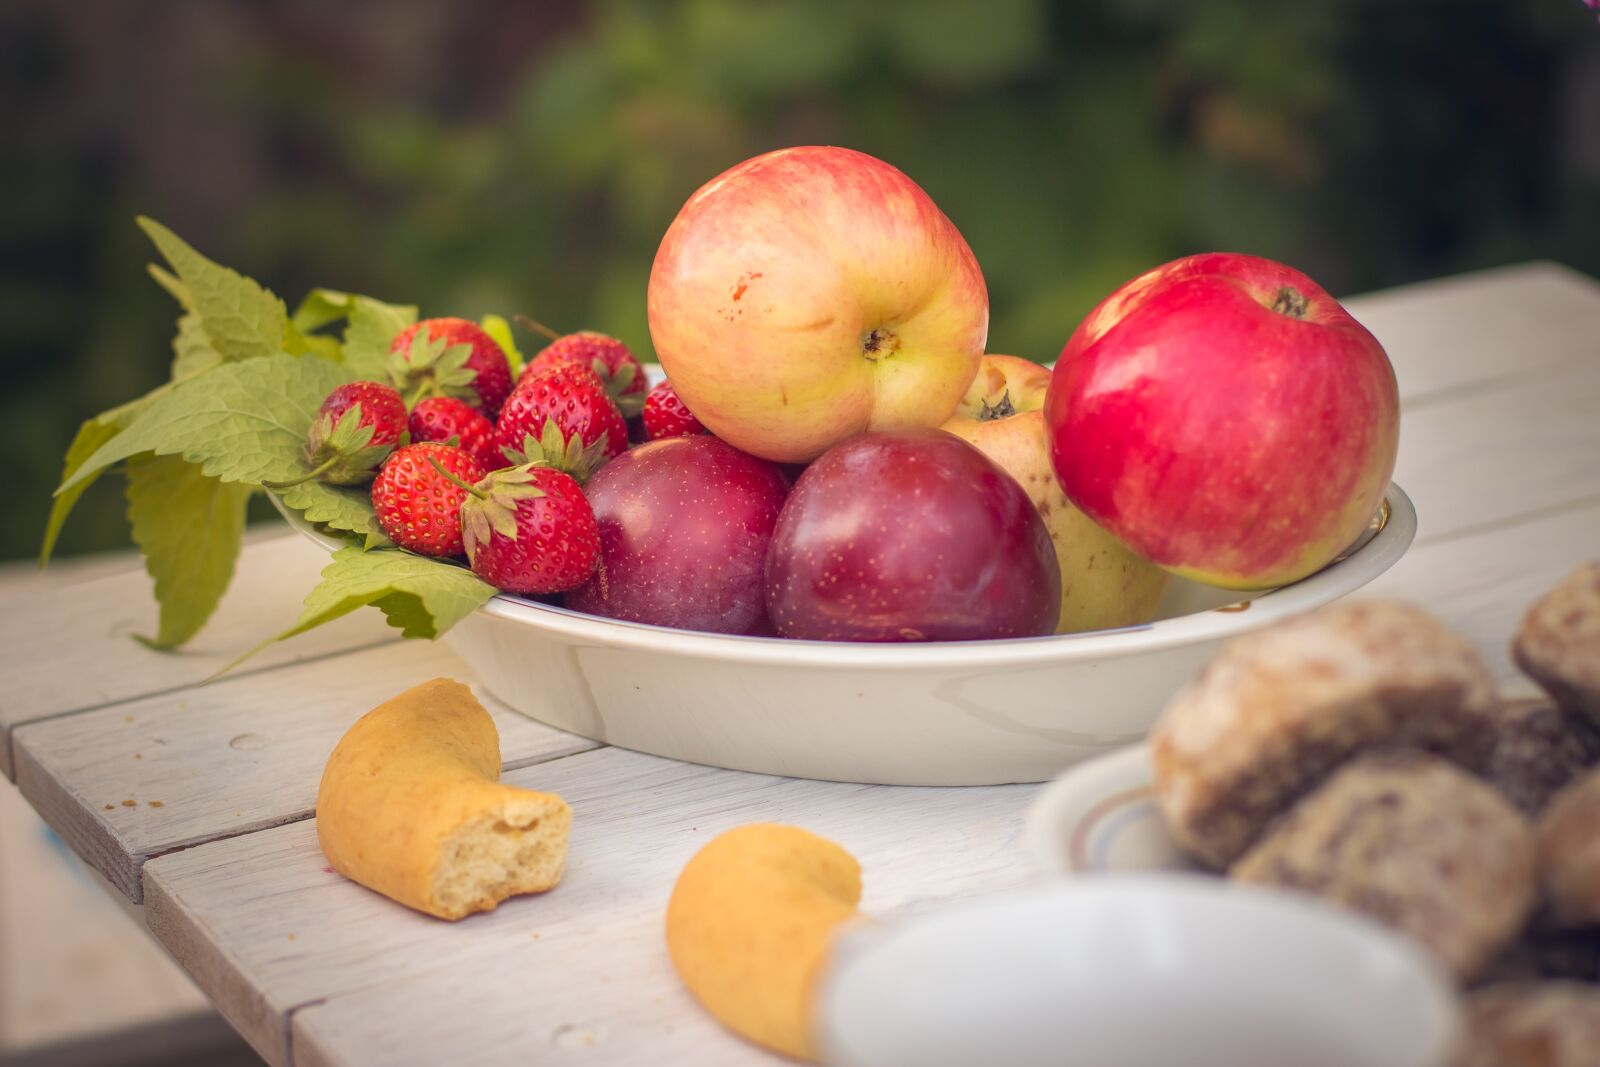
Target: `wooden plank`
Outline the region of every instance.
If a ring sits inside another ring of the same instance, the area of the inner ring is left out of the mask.
[[[133,901],[142,900],[140,871],[150,856],[310,817],[323,764],[339,737],[360,715],[405,688],[436,676],[472,679],[465,665],[441,643],[408,642],[287,667],[261,676],[225,680],[210,686],[27,725],[16,731],[17,782],[24,795],[73,849]],[[500,731],[503,760],[512,767],[595,748],[598,744],[535,722],[487,698]]]
[[[465,667],[440,645],[385,648],[285,669],[265,677],[43,722],[18,730],[18,787],[65,841],[135,903],[141,898],[139,871],[147,857],[205,841],[310,817],[320,768],[339,735],[358,715],[405,686],[442,674],[467,677]],[[506,762],[515,765],[596,747],[596,743],[537,724],[489,699],[485,701],[499,722]]]
[[[447,971],[476,991],[433,1006],[418,1025],[386,1012],[389,1023],[418,1044],[415,1062],[491,1062],[530,1047],[488,1048],[478,1025],[481,1019],[547,1036],[560,1027],[607,1019],[623,1031],[616,1045],[644,1063],[657,1058],[626,1036],[626,1017],[659,995],[664,1025],[695,1024],[661,960],[660,919],[672,882],[689,856],[715,832],[743,822],[767,820],[795,822],[840,841],[860,858],[866,871],[867,907],[879,914],[929,901],[1015,884],[1027,877],[1013,841],[1035,786],[946,789],[878,787],[793,780],[705,768],[608,748],[509,773],[506,781],[562,793],[575,809],[569,870],[561,886],[547,895],[512,900],[494,912],[451,925],[408,911],[331,873],[316,846],[313,823],[302,822],[155,858],[146,865],[146,915],[151,927],[225,1014],[270,1062],[286,1063],[288,1016],[295,1008],[395,978]],[[464,977],[483,967],[515,980]],[[534,952],[530,957],[510,954],[516,945]],[[437,1044],[422,1031],[440,1027]],[[707,1031],[707,1041],[735,1040]]]
[[[1503,383],[1491,391],[1454,394],[1420,409],[1406,412],[1402,419],[1400,453],[1395,478],[1411,495],[1418,510],[1420,543],[1579,502],[1600,498],[1600,358],[1525,382]]]
[[[427,1064],[466,1054],[484,1064],[536,1061],[623,1064],[646,1061],[706,1064],[762,1064],[779,1061],[722,1033],[679,987],[661,944],[662,880],[645,899],[623,895],[596,915],[563,915],[527,924],[540,939],[508,927],[503,947],[484,959],[460,961],[345,993],[334,993],[292,1013],[294,1065],[305,1067],[358,1064]],[[1513,692],[1529,688],[1510,661],[1507,642],[1529,601],[1599,549],[1600,503],[1512,526],[1423,545],[1370,589],[1372,593],[1413,599],[1433,609],[1478,645]],[[782,816],[822,830],[822,819],[836,818],[825,831],[855,849],[866,865],[869,911],[892,914],[941,863],[929,855],[950,847],[950,841],[930,832],[939,849],[917,846],[918,827],[947,820],[963,839],[988,832],[1009,844],[1015,823],[990,826],[947,809],[894,816],[875,808],[871,789],[852,802],[861,825],[848,824],[838,813],[811,813],[808,798]],[[985,790],[892,790],[896,793],[924,792],[954,800]],[[896,837],[902,854],[881,860]],[[595,843],[599,860],[611,849]],[[696,810],[684,814],[706,821]]]
[[[60,587],[30,584],[7,597],[7,609],[0,617],[0,638],[6,687],[0,698],[0,772],[12,778],[11,731],[23,723],[179,689],[205,679],[259,641],[291,625],[329,557],[326,552],[294,533],[246,546],[231,588],[204,632],[179,653],[154,652],[132,639],[132,635],[154,632],[156,615],[149,577],[139,569]],[[399,639],[377,611],[359,611],[302,636],[266,648],[240,668],[241,675],[257,674],[291,663]],[[137,557],[128,556],[129,568],[138,568]]]
[[[1495,386],[1498,382],[1526,380],[1552,369],[1594,362],[1594,339],[1600,336],[1600,281],[1555,263],[1535,262],[1430,281],[1351,298],[1345,306],[1383,342],[1396,368],[1403,403],[1408,407],[1435,396]]]
[[[157,1026],[210,1010],[205,998],[139,924],[128,917],[102,886],[47,830],[16,791],[0,784],[0,1064],[51,1047],[141,1026]]]
[[[1435,612],[1470,639],[1480,649],[1510,695],[1532,695],[1536,688],[1518,672],[1510,658],[1509,642],[1529,604],[1583,562],[1600,559],[1600,501],[1519,523],[1415,547],[1393,569],[1373,583],[1363,594],[1409,599]]]

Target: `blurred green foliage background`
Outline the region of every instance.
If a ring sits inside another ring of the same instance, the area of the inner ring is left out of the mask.
[[[1251,251],[1297,264],[1339,294],[1542,256],[1600,274],[1600,26],[1578,0],[1325,0],[1321,3],[987,0],[719,0],[514,3],[510,0],[213,3],[7,2],[0,6],[0,355],[8,474],[0,558],[34,553],[64,448],[80,419],[140,393],[165,375],[174,308],[141,271],[151,253],[130,221],[139,212],[164,220],[211,256],[258,278],[292,302],[318,284],[419,304],[427,314],[524,311],[561,329],[601,328],[649,354],[643,291],[658,238],[689,192],[724,168],[758,151],[798,143],[846,144],[886,158],[917,178],[964,232],[984,267],[993,303],[990,349],[1049,360],[1093,302],[1134,272],[1206,248]],[[61,546],[70,553],[126,544],[119,484],[108,478],[78,507]]]

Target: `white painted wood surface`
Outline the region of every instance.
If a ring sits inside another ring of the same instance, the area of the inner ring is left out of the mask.
[[[156,657],[125,638],[109,653],[129,679],[94,675],[91,655],[51,665],[61,634],[97,604],[103,617],[148,617],[145,579],[102,578],[38,600],[26,641],[0,645],[25,701],[0,705],[0,728],[52,716],[14,733],[25,792],[77,849],[137,898],[142,887],[151,926],[230,1019],[274,1063],[339,1065],[535,1061],[751,1063],[776,1061],[726,1035],[694,1007],[672,977],[660,937],[661,914],[673,877],[695,847],[717,829],[758,818],[799,822],[841,841],[864,862],[868,908],[879,915],[1014,883],[1028,877],[1013,841],[1033,788],[915,790],[804,782],[710,770],[606,748],[563,755],[573,740],[502,714],[508,758],[544,761],[507,773],[508,781],[561,791],[575,808],[571,873],[557,890],[451,926],[407,912],[325,870],[306,812],[325,752],[345,722],[416,677],[454,672],[442,647],[348,650],[385,636],[376,613],[329,658],[291,667],[299,652],[256,663],[255,674],[196,691],[186,688],[228,652],[195,670],[186,658]],[[1422,524],[1416,547],[1371,591],[1414,599],[1435,609],[1481,647],[1508,686],[1520,686],[1505,645],[1527,602],[1580,561],[1600,554],[1600,283],[1553,264],[1530,264],[1353,299],[1349,306],[1389,348],[1400,381],[1404,410],[1398,479],[1417,502]],[[201,642],[210,650],[241,647],[262,630],[257,613],[291,615],[320,560],[291,541],[251,547],[239,586],[260,601],[228,605],[232,619]],[[249,733],[273,738],[252,757],[227,743]],[[182,797],[181,810],[120,803],[156,799]],[[156,736],[168,740],[159,760],[142,767]],[[61,671],[74,676],[59,693],[48,682]]]
[[[141,900],[138,870],[150,855],[310,817],[323,764],[335,744],[356,718],[400,690],[437,676],[472,680],[465,666],[444,644],[405,642],[381,646],[359,656],[334,656],[86,713],[49,719],[17,728],[17,786],[72,848],[134,902]],[[499,727],[503,762],[512,767],[595,748],[594,742],[539,724],[486,699]]]
[[[327,559],[326,553],[301,537],[278,537],[246,547],[247,556],[208,627],[180,654],[153,652],[132,637],[155,632],[156,615],[150,580],[130,555],[127,568],[119,573],[59,585],[34,580],[2,585],[6,610],[0,613],[0,649],[4,649],[5,687],[0,696],[0,773],[13,778],[11,732],[24,723],[192,686],[216,672],[258,642],[291,626]],[[241,675],[252,675],[286,664],[396,640],[378,612],[357,612],[318,630],[262,650],[238,669]]]
[[[935,789],[873,787],[778,778],[711,769],[609,748],[508,773],[506,782],[561,793],[574,810],[568,871],[552,893],[509,901],[493,913],[451,925],[393,906],[328,870],[315,842],[314,823],[299,823],[157,858],[145,866],[147,921],[186,966],[227,988],[249,987],[251,997],[239,1017],[256,1025],[244,1033],[271,1060],[282,1062],[280,1020],[287,1010],[414,971],[419,959],[447,982],[476,971],[505,976],[483,984],[517,991],[500,1006],[529,1023],[529,1005],[544,1003],[537,1025],[545,1037],[564,1025],[591,1029],[610,1009],[593,988],[573,985],[559,957],[583,944],[622,997],[679,999],[669,978],[660,933],[662,911],[677,872],[697,848],[718,831],[748,821],[796,822],[841,842],[862,860],[868,891],[863,905],[880,913],[918,899],[935,899],[1021,882],[1027,870],[1014,841],[1034,786]],[[479,1012],[455,1015],[439,1004],[422,1027],[375,1055],[373,1062],[441,1063],[469,1035]],[[416,1046],[416,1057],[392,1058],[429,1028],[446,1030],[438,1043]],[[620,1039],[615,1054],[640,1063],[642,1046]],[[509,1042],[498,1055],[521,1059],[529,1051]],[[494,1062],[485,1049],[471,1043],[471,1062]],[[694,1030],[696,1020],[675,1009],[676,1023]],[[203,930],[229,930],[221,946]],[[505,956],[511,946],[525,950],[520,960]]]

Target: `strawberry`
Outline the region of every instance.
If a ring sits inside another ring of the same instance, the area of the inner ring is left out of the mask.
[[[376,470],[390,454],[407,430],[406,409],[400,394],[390,386],[370,381],[357,381],[338,386],[322,402],[308,432],[305,454],[310,470],[298,478],[265,483],[268,488],[283,489],[317,478],[334,485],[358,485],[371,481]]]
[[[545,466],[531,463],[494,472],[471,487],[451,476],[466,496],[461,515],[466,549],[474,574],[500,590],[524,594],[549,594],[573,589],[587,581],[597,566],[600,548],[597,520],[577,481],[568,474]]]
[[[648,440],[685,436],[692,436],[704,433],[706,429],[682,401],[669,381],[663,380],[650,391],[643,406],[642,419]]]
[[[598,377],[588,368],[570,362],[523,379],[506,403],[496,427],[495,446],[512,461],[538,458],[523,455],[527,440],[546,442],[546,423],[553,423],[559,432],[560,446],[578,445],[585,449],[599,449],[599,462],[623,452],[627,446],[627,427],[622,414],[606,394]]]
[[[474,484],[486,474],[477,461],[465,450],[435,441],[401,447],[386,462],[372,485],[371,499],[381,531],[403,548],[426,556],[445,557],[461,555],[463,548],[461,508],[469,492],[459,483]]]
[[[642,365],[622,341],[590,330],[557,336],[552,331],[542,330],[553,340],[527,364],[519,378],[519,385],[536,375],[561,364],[576,363],[592,369],[601,380],[607,393],[627,419],[639,414],[649,387]],[[538,326],[526,320],[534,329]]]
[[[501,456],[494,445],[495,425],[463,401],[454,397],[434,396],[419,400],[410,414],[409,429],[412,442],[451,441],[475,457],[486,472],[508,465],[508,461]]]
[[[410,404],[430,395],[454,396],[483,412],[490,420],[497,416],[512,387],[510,365],[503,350],[487,332],[473,322],[458,318],[424,319],[401,331],[390,345],[390,371]]]

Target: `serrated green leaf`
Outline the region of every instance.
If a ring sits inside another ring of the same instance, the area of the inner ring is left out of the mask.
[[[513,332],[507,319],[499,315],[490,314],[482,317],[480,325],[500,347],[507,357],[511,370],[511,377],[514,382],[520,374],[526,361],[515,343]]]
[[[309,481],[277,493],[284,505],[297,512],[307,521],[340,533],[348,533],[361,537],[367,549],[391,545],[390,541],[379,529],[370,500],[370,491],[364,487],[357,488],[337,487],[318,481]]]
[[[168,271],[156,264],[150,262],[147,266],[147,271],[154,281],[179,303],[180,307],[186,312],[193,311],[192,302],[187,289],[179,279]]]
[[[115,422],[101,422],[97,416],[82,423],[66,453],[63,468],[63,481],[70,479],[96,450],[121,431]],[[93,475],[81,481],[71,489],[57,495],[53,500],[39,556],[40,567],[47,565],[65,522],[72,509],[94,480]]]
[[[244,360],[283,352],[288,319],[283,302],[256,282],[207,259],[163,225],[142,216],[137,221],[171,265],[184,286],[214,350],[225,360]]]
[[[325,361],[278,355],[222,365],[193,379],[178,383],[143,410],[122,433],[101,445],[56,491],[64,494],[111,464],[145,452],[182,455],[188,462],[201,464],[206,475],[231,483],[256,484],[269,480],[288,480],[303,473],[306,435],[318,406],[332,389],[350,379],[345,367]]]
[[[353,295],[339,291],[323,288],[316,288],[307,293],[291,317],[291,325],[306,335],[348,316]]]
[[[96,451],[117,435],[157,400],[173,391],[173,383],[169,382],[159,386],[144,395],[85,421],[80,427],[68,449],[63,464],[63,483],[72,479]],[[40,566],[47,565],[65,522],[76,503],[103,471],[103,467],[86,475],[70,489],[58,490],[53,502],[40,552]]]
[[[203,474],[199,467],[177,456],[145,455],[132,458],[127,465],[128,514],[134,539],[142,551],[160,609],[157,635],[138,639],[157,649],[174,649],[196,635],[210,617],[230,583],[241,544],[251,486],[226,483]]]
[[[398,550],[380,549],[369,552],[354,547],[337,550],[331,563],[323,570],[321,583],[307,596],[300,619],[277,639],[294,636],[369,604],[376,604],[406,637],[436,638],[494,595],[496,590],[463,567]]]
[[[347,326],[342,350],[344,363],[356,378],[386,382],[390,381],[388,366],[389,349],[398,334],[417,320],[417,307],[386,304],[368,297],[355,296],[350,298]]]
[[[213,348],[198,315],[189,311],[178,319],[178,328],[172,342],[174,357],[171,367],[171,379],[176,380],[188,378],[217,366],[223,362],[221,355]]]

